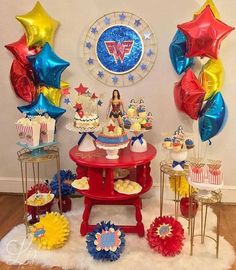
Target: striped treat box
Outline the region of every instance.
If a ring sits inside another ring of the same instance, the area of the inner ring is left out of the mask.
[[[191,166],[190,164],[190,172],[189,176],[190,176],[192,182],[203,183],[204,181],[204,167]]]
[[[222,173],[220,169],[212,169],[208,168],[207,174],[209,183],[212,184],[216,185],[220,185],[222,182]]]

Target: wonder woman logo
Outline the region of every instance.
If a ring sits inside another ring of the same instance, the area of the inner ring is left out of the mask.
[[[109,54],[113,56],[116,64],[119,58],[122,64],[125,56],[130,54],[133,45],[133,41],[125,41],[121,42],[111,41],[106,41],[104,42],[107,50]]]

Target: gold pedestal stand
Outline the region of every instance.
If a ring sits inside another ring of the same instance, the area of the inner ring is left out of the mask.
[[[194,239],[196,237],[201,237],[201,244],[204,244],[205,237],[212,239],[216,244],[216,258],[218,258],[219,250],[219,237],[220,221],[221,201],[222,195],[220,191],[211,191],[208,196],[201,196],[201,194],[197,193],[193,193],[193,196],[190,198],[196,198],[201,204],[201,227],[200,234],[194,234],[195,232],[195,217],[191,219],[190,220],[190,254],[192,257],[193,253]],[[214,238],[208,235],[206,235],[206,225],[207,221],[208,207],[214,205],[216,210],[217,223],[216,226],[216,238]],[[190,206],[190,217],[191,215],[192,209]],[[191,201],[189,205],[192,205]]]
[[[187,165],[185,166],[183,171],[177,171],[172,168],[172,163],[169,161],[161,161],[160,164],[160,216],[164,215],[163,214],[163,207],[164,193],[165,175],[169,175],[168,180],[170,176],[171,176],[175,178],[175,196],[174,200],[175,204],[175,218],[178,219],[179,207],[179,202],[180,196],[179,191],[177,185],[177,183],[181,184],[181,177],[183,176],[187,176],[188,174],[188,167]]]
[[[59,191],[59,193],[60,213],[62,213],[62,209],[61,188],[60,167],[60,163],[59,148],[54,145],[50,146],[46,146],[38,149],[32,150],[33,149],[24,148],[20,150],[17,152],[18,158],[20,162],[21,174],[22,182],[22,186],[24,205],[24,222],[26,226],[26,236],[28,236],[29,230],[29,223],[27,218],[28,214],[27,203],[26,205],[28,186],[28,165],[31,165],[32,167],[33,176],[34,184],[39,184],[40,174],[40,163],[46,162],[52,160],[56,160],[57,175]]]

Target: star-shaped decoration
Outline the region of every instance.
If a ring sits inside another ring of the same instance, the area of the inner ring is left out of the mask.
[[[99,78],[103,78],[104,76],[104,72],[102,71],[98,71],[97,75],[98,75]]]
[[[94,59],[90,58],[87,60],[87,61],[89,65],[95,64],[94,63]]]
[[[110,123],[107,127],[109,132],[112,131],[110,132],[114,132],[116,126],[112,125],[112,123]]]
[[[149,48],[146,53],[147,56],[150,57],[154,54],[154,53],[151,48]]]
[[[135,19],[134,25],[137,27],[141,25],[141,23],[140,19]]]
[[[65,98],[64,101],[64,103],[68,105],[70,103],[71,103],[70,99],[69,98]]]
[[[38,54],[30,56],[28,56],[28,59],[33,69],[36,78],[39,83],[56,88],[60,89],[61,76],[62,72],[71,64],[57,56],[49,44],[50,43],[46,43],[42,49]]]
[[[124,21],[126,17],[124,13],[122,12],[123,13],[119,15],[120,20],[123,21]]]
[[[73,107],[75,108],[77,112],[81,110],[82,110],[82,105],[79,103],[75,103],[77,104]]]
[[[79,94],[81,95],[86,93],[88,89],[88,88],[83,86],[81,82],[79,86],[80,87],[75,88],[75,89],[78,93]]]
[[[43,94],[44,93],[40,93],[38,97],[35,101],[30,104],[25,106],[21,106],[17,107],[19,111],[27,115],[28,116],[36,116],[42,113],[45,114],[45,113],[49,115],[51,117],[55,119],[58,119],[66,110],[62,108],[52,105]]]
[[[28,62],[27,56],[36,54],[37,53],[36,49],[33,48],[31,49],[27,47],[27,42],[26,37],[24,34],[20,39],[13,43],[4,46],[16,57],[17,61],[18,60],[24,65],[29,65],[29,60]]]
[[[131,74],[128,75],[128,80],[131,81],[135,80],[134,79],[134,76]]]
[[[113,78],[112,76],[112,80],[114,84],[117,84],[118,80],[119,80],[118,77],[114,76]]]
[[[94,34],[98,33],[98,31],[96,27],[92,27],[91,30],[92,33]]]
[[[65,89],[61,89],[60,91],[62,95],[69,95],[70,93],[68,88],[63,88]]]
[[[143,35],[145,40],[148,39],[150,39],[151,33],[149,32],[144,32]]]
[[[92,99],[96,99],[97,97],[95,93],[93,93],[91,97]]]
[[[206,56],[212,58],[217,58],[221,43],[226,36],[235,28],[227,25],[221,21],[215,18],[210,6],[206,6],[206,7],[195,19],[191,21],[177,26],[183,33],[187,39],[187,45],[188,51],[187,49],[186,57],[193,57],[198,56],[202,57]]]
[[[104,103],[100,100],[98,100],[97,105],[100,106]]]
[[[147,69],[147,65],[143,63],[143,64],[140,65],[140,67],[142,71],[146,71]]]
[[[107,25],[111,24],[110,23],[110,18],[106,17],[104,19],[104,23]]]
[[[92,45],[91,42],[86,42],[85,44],[86,48],[91,49]]]
[[[27,38],[27,46],[30,47],[42,47],[47,41],[52,47],[53,45],[54,35],[59,24],[59,22],[52,18],[46,11],[39,2],[36,2],[35,6],[34,7],[31,11],[24,15],[16,16],[16,19],[22,24],[25,29],[26,34]]]

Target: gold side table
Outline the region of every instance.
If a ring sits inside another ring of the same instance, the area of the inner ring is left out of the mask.
[[[165,160],[160,162],[160,216],[164,215],[163,214],[163,205],[164,195],[165,175],[175,177],[175,200],[174,198],[175,205],[175,218],[178,219],[179,207],[179,200],[180,196],[179,191],[177,193],[177,182],[180,183],[181,183],[181,177],[183,176],[187,176],[188,174],[189,168],[188,170],[188,165],[186,164],[183,171],[177,171],[172,168],[172,162],[170,161],[165,161]],[[189,191],[190,193],[190,188]]]
[[[195,217],[191,219],[190,220],[190,253],[191,257],[193,254],[194,238],[196,237],[200,237],[201,239],[201,244],[204,244],[205,237],[212,239],[216,244],[216,258],[218,258],[219,250],[219,237],[220,223],[221,205],[221,201],[222,195],[221,191],[214,191],[208,192],[208,195],[204,195],[204,196],[201,194],[202,191],[199,193],[193,193],[191,198],[194,198],[198,200],[201,204],[201,217],[200,234],[195,234]],[[217,223],[216,226],[216,238],[211,237],[213,236],[206,235],[206,227],[208,212],[208,207],[212,205],[214,205],[216,210]],[[190,208],[190,217],[192,210],[190,206]],[[190,205],[192,205],[191,202]]]
[[[28,235],[29,229],[29,223],[27,218],[28,212],[27,203],[26,205],[28,186],[28,165],[32,166],[34,185],[39,184],[40,174],[40,163],[46,162],[52,160],[56,160],[57,175],[59,191],[58,190],[59,195],[60,213],[62,213],[62,208],[61,189],[60,166],[60,159],[59,150],[57,146],[53,145],[51,145],[38,148],[33,150],[29,148],[23,148],[17,152],[18,159],[20,163],[21,173],[22,184],[22,188],[24,204],[24,222],[26,226],[26,235]]]

